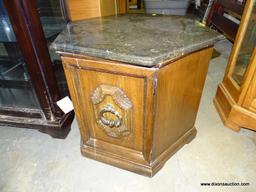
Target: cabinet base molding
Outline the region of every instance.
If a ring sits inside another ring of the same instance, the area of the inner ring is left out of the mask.
[[[188,144],[196,137],[197,131],[195,127],[194,127],[185,134],[172,145],[161,154],[151,163],[150,163],[144,158],[143,154],[137,151],[130,149],[125,148],[120,146],[112,145],[103,141],[89,139],[86,143],[81,142],[81,151],[82,155],[88,158],[96,160],[105,163],[109,164],[116,167],[131,171],[135,173],[149,177],[153,177],[164,165],[167,160],[186,144]],[[114,153],[114,152],[119,150],[126,155],[124,156],[118,155]],[[113,153],[109,151],[113,150]],[[108,151],[105,150],[107,147]]]
[[[222,82],[218,87],[217,91],[216,96],[214,99],[214,104],[225,126],[235,131],[240,131],[241,128],[247,128],[251,129],[256,130],[256,114],[236,104],[225,87],[225,86]]]
[[[24,128],[35,129],[43,133],[45,133],[49,135],[54,138],[65,139],[69,133],[71,128],[71,124],[74,118],[74,112],[71,112],[67,114],[62,116],[60,119],[53,121],[46,120],[41,111],[36,109],[34,110],[30,110],[22,111],[22,115],[21,117],[20,113],[15,112],[15,114],[10,112],[10,115],[1,115],[0,120],[0,125],[3,126],[14,126],[18,128]],[[28,117],[23,117],[26,116]],[[0,113],[1,114],[1,110]]]

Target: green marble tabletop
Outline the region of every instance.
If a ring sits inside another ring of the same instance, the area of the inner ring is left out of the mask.
[[[196,20],[190,17],[178,16],[156,16],[140,14],[137,15],[131,14],[105,17],[101,18],[89,19],[77,22],[73,22],[68,24],[66,29],[59,35],[53,43],[52,46],[58,53],[66,53],[77,54],[105,59],[123,62],[142,66],[151,67],[162,62],[175,59],[184,55],[203,48],[211,46],[216,42],[224,37],[218,33],[208,28],[200,26]]]

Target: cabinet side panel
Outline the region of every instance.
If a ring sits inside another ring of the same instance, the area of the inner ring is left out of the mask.
[[[106,16],[113,15],[118,14],[116,13],[117,9],[115,6],[115,0],[100,0],[100,6],[101,12],[101,16]]]
[[[86,127],[83,114],[81,110],[82,109],[79,104],[79,100],[80,96],[78,92],[78,88],[80,83],[78,81],[77,72],[74,67],[71,66],[66,58],[62,57],[63,65],[65,74],[67,81],[68,86],[70,94],[74,108],[76,117],[78,120],[79,128],[80,127]],[[89,135],[88,130],[84,129],[80,129],[80,131],[81,137],[84,143],[88,141],[89,139]],[[80,119],[82,120],[79,121],[79,118]]]
[[[165,66],[159,70],[157,88],[156,111],[153,140],[153,160],[169,148],[173,146],[178,139],[185,135],[188,131],[194,127],[194,125],[198,109],[203,88],[208,68],[208,64],[212,54],[212,48],[209,48],[193,53]]]

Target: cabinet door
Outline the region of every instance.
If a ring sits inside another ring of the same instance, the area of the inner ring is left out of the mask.
[[[55,39],[58,35],[60,33],[66,28],[66,20],[65,22],[66,15],[63,14],[63,11],[61,7],[61,1],[57,0],[36,0],[37,4],[37,11],[38,11],[42,27],[44,32],[44,36],[47,42],[48,49],[51,59],[54,71],[57,80],[59,91],[60,89],[61,98],[66,97],[64,96],[70,95],[69,94],[63,69],[60,57],[50,46],[51,44]]]
[[[111,72],[97,69],[87,69],[79,68],[81,69],[76,69],[73,77],[75,82],[76,95],[79,95],[76,108],[76,111],[80,111],[80,125],[84,124],[85,126],[80,126],[81,132],[86,132],[89,136],[89,140],[100,141],[116,145],[142,152],[143,150],[144,117],[144,106],[146,90],[145,91],[146,83],[145,78],[119,73],[118,72],[112,73]]]
[[[255,19],[256,9],[255,4],[256,0],[247,0],[246,3],[241,21],[234,45],[231,52],[226,72],[224,77],[223,84],[224,85],[235,102],[241,105],[244,99],[244,97],[240,95],[244,89],[246,82],[247,72],[251,70],[249,70],[250,65],[250,61],[252,57],[253,50],[255,46],[256,41],[255,34],[256,29],[255,26]]]
[[[248,90],[246,90],[244,91],[245,97],[243,104],[243,106],[251,111],[256,112],[256,49],[255,47],[253,54],[250,65],[250,68],[248,72]]]
[[[246,72],[249,66],[256,43],[256,1],[254,1],[252,10],[246,29],[239,52],[237,56],[236,61],[232,75],[232,77],[239,86],[241,86],[244,80]]]
[[[19,46],[17,42],[16,37],[4,5],[2,0],[0,3],[0,108],[6,108],[4,107],[15,109],[29,108],[36,109],[40,109],[40,108],[30,76],[30,75],[27,69],[27,64],[24,59]]]

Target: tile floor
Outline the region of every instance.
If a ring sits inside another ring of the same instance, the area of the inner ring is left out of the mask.
[[[209,191],[220,192],[243,192],[256,192],[256,132],[244,129],[237,133],[224,127],[212,103],[212,98],[214,97],[217,85],[222,79],[231,45],[228,41],[222,41],[216,45],[216,49],[220,51],[222,55],[212,60],[210,66],[196,123],[198,131],[197,137],[188,145],[185,146],[179,151],[168,161],[160,172],[151,179],[128,172],[108,165],[84,158],[80,154],[79,143],[80,145],[78,127],[76,122],[73,123],[71,132],[66,140],[53,139],[47,135],[34,130],[5,127],[0,127],[0,192],[96,192],[100,191],[109,192],[205,192]],[[243,187],[206,187],[199,184],[203,182],[249,182],[251,186]]]

